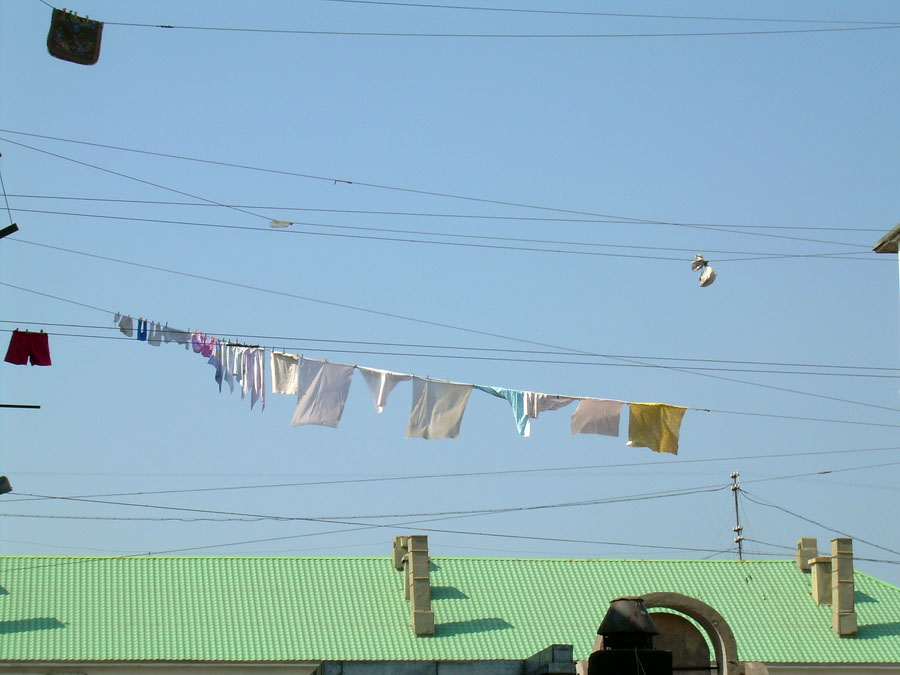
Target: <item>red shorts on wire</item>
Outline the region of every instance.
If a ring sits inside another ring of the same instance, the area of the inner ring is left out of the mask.
[[[31,365],[50,366],[51,362],[48,334],[44,333],[21,332],[17,329],[13,331],[5,359],[6,362],[18,365],[25,365],[30,361]]]

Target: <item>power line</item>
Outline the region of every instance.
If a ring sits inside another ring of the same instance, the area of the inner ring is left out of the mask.
[[[743,484],[752,483],[767,482],[779,480],[791,479],[826,475],[845,472],[900,465],[900,462],[888,462],[884,463],[838,469],[824,470],[787,475],[748,480],[743,481]]]
[[[645,461],[624,463],[503,470],[391,476],[379,476],[363,478],[321,480],[284,483],[193,488],[185,488],[79,495],[73,495],[80,498],[97,498],[209,492],[226,492],[259,489],[332,486],[337,485],[356,485],[370,483],[415,481],[419,480],[472,478],[481,477],[508,476],[564,472],[578,472],[641,467],[646,468],[662,466],[662,464],[649,464]],[[702,464],[716,462],[729,462],[762,459],[769,460],[796,457],[837,455],[900,450],[900,445],[887,447],[843,449],[827,451],[786,452],[766,455],[749,455],[695,459],[678,459],[677,464]],[[33,498],[6,498],[3,503],[33,501]],[[795,475],[786,478],[799,477]],[[17,472],[27,474],[30,472]],[[805,476],[811,474],[799,474]]]
[[[18,238],[13,240],[17,243],[30,245],[162,272],[271,294],[385,317],[455,330],[463,332],[566,351],[581,355],[608,358],[599,354],[547,343],[464,327],[341,303],[319,299],[257,286],[169,269],[71,249],[33,242]],[[691,370],[686,368],[661,364],[647,364],[636,360],[617,357],[613,360],[652,366],[658,368],[757,387],[850,404],[896,412],[900,410],[890,407],[793,389]]]
[[[900,428],[900,425],[881,423],[854,421],[856,420],[837,420],[829,418],[819,418],[800,416],[775,414],[771,413],[756,413],[752,412],[705,408],[693,408],[697,410],[714,413],[740,415],[778,419],[797,420],[816,422],[848,424],[852,424],[866,426]]]
[[[781,511],[804,521],[822,528],[850,538],[876,548],[895,554],[900,555],[900,551],[889,548],[861,538],[842,531],[801,515],[777,504],[767,502],[758,497],[756,497],[744,490],[744,496],[752,502],[756,504]]]
[[[241,164],[145,150],[86,141],[18,131],[0,128],[0,132],[63,142],[126,152],[241,169],[327,182],[333,184],[345,184],[400,192],[497,205],[604,218],[614,218],[618,220],[656,224],[662,224],[656,222],[610,215],[515,202],[476,197],[364,182],[342,178],[317,175]],[[29,146],[21,145],[29,149],[38,150]]]
[[[322,36],[367,37],[424,38],[514,39],[590,39],[716,37],[824,33],[882,30],[900,28],[897,24],[832,28],[816,28],[740,31],[672,32],[650,33],[452,33],[418,32],[349,31],[261,28],[186,25],[156,24],[104,21],[106,25],[141,28],[219,32]]]
[[[205,522],[260,522],[268,520],[263,518],[219,517],[206,517],[190,518],[176,517],[98,516],[82,516],[67,514],[35,514],[13,513],[0,513],[0,518],[21,518],[63,520],[113,521],[128,522],[132,521],[151,522],[180,522],[184,523]]]
[[[31,245],[118,263],[226,285],[248,289],[357,311],[482,335],[507,339],[523,343],[560,349],[587,356],[606,358],[598,354],[510,336],[472,329],[411,317],[303,296],[296,294],[200,275],[170,269],[71,249],[33,242],[17,238],[16,243]],[[779,386],[754,382],[696,371],[685,368],[660,364],[647,364],[634,360],[617,358],[616,360],[641,364],[664,369],[727,381],[773,390],[791,393],[894,412],[900,412],[900,409],[869,403],[787,388]]]
[[[322,208],[268,205],[226,204],[230,207],[269,210],[381,215],[497,220],[584,223],[628,223],[619,219],[594,219],[560,218],[525,216],[509,216],[474,214],[394,211]],[[183,202],[172,201],[63,196],[15,194],[9,193],[11,197],[26,199],[38,199],[157,205],[203,207],[214,207],[219,205],[205,202]],[[800,230],[862,232],[883,232],[882,228],[869,228],[757,225],[710,223],[685,223],[709,228],[724,227],[747,229]]]
[[[231,330],[210,330],[209,335],[223,335],[245,339],[261,339],[280,342],[285,341],[318,342],[344,344],[443,349],[464,351],[527,354],[566,355],[570,353],[562,351],[463,346],[436,344],[349,340],[330,338],[317,338],[290,336],[278,336],[242,333]],[[601,354],[600,356],[611,358],[619,357],[623,358],[696,363],[710,363],[777,366],[889,371],[900,373],[900,368],[885,366],[862,366],[858,365],[784,362],[756,361],[639,355]],[[0,319],[0,323],[93,329],[112,331],[118,331],[119,327],[106,325],[61,323],[38,321],[4,320]]]
[[[661,492],[645,493],[615,497],[546,504],[507,507],[396,514],[337,515],[316,517],[316,521],[343,521],[377,519],[388,519],[417,517],[470,516],[492,515],[496,514],[611,504],[661,499],[721,491],[727,487],[722,485],[708,485]],[[285,516],[271,517],[255,516],[251,517],[241,517],[241,520],[252,522],[267,520],[285,521],[308,520],[307,518]],[[93,516],[78,516],[62,515],[58,516],[18,514],[0,514],[0,516],[8,515],[26,517],[71,519],[96,519]],[[109,517],[95,517],[101,520],[109,519]]]
[[[853,24],[874,25],[892,25],[897,22],[884,22],[849,20],[790,19],[741,17],[729,17],[698,15],[670,15],[584,11],[511,8],[459,5],[448,5],[406,2],[397,2],[381,0],[321,0],[326,2],[330,2],[410,8],[428,8],[435,9],[514,13],[583,16],[592,16],[633,18],[722,21],[750,22],[791,23]]]
[[[743,22],[792,23],[847,24],[890,26],[897,22],[862,21],[856,20],[787,19],[750,17],[730,17],[695,15],[664,15],[562,10],[545,10],[518,8],[504,8],[477,6],[445,5],[420,3],[389,2],[382,0],[322,0],[328,2],[337,2],[370,5],[417,8],[428,8],[450,10],[463,10],[495,12],[557,15],[663,19],[728,21]],[[171,28],[166,26],[146,24],[128,24],[108,22],[112,25],[145,25],[151,27]],[[56,8],[45,0],[38,0],[51,9]]]
[[[174,154],[157,152],[31,133],[0,129],[0,132],[133,153],[201,163],[328,182],[334,184],[338,183],[414,194],[544,211],[602,218],[613,218],[620,222],[632,224],[663,225],[677,227],[708,230],[763,237],[839,245],[858,246],[868,250],[868,246],[839,242],[744,231],[695,224],[642,219],[591,212],[476,197],[364,182],[253,166]],[[201,197],[196,196],[78,160],[6,139],[0,138],[4,141],[38,152],[143,183],[189,197],[263,218],[268,217]]]
[[[70,501],[162,510],[217,515],[252,517],[258,517],[276,520],[290,520],[308,522],[333,524],[367,528],[392,528],[413,523],[366,523],[362,524],[334,519],[303,517],[287,517],[192,508],[157,505],[137,504],[126,502],[103,501],[79,498],[22,493],[27,496]],[[568,542],[643,548],[703,552],[709,552],[710,549],[687,547],[573,539],[506,534],[432,528],[416,527],[418,531],[477,536],[544,541]],[[235,545],[242,543],[255,543],[292,538],[288,536],[263,539],[244,542],[195,547],[181,550],[193,550]]]
[[[605,363],[593,361],[581,361],[569,359],[549,359],[495,356],[481,356],[470,354],[451,354],[436,352],[408,352],[356,349],[345,349],[317,346],[307,346],[306,349],[323,353],[358,355],[403,356],[403,357],[515,363],[529,363],[586,366],[609,368],[655,368],[658,364],[616,363]],[[732,368],[691,365],[691,370],[699,372],[731,372],[776,375],[789,375],[878,379],[900,379],[900,375],[869,373],[827,372],[749,368]],[[134,338],[118,335],[104,335],[54,332],[54,337],[124,341],[134,342]],[[268,338],[279,339],[278,344],[256,344],[275,351],[286,349],[286,345],[294,341],[311,341],[303,338],[283,338]],[[42,322],[0,320],[0,323],[23,325],[57,326],[62,324]],[[227,335],[231,338],[243,338],[254,339],[264,336],[246,336],[237,334],[209,331],[210,335]],[[516,351],[484,348],[444,347],[450,349],[481,351]],[[0,328],[1,332],[14,332],[9,328]],[[114,327],[98,327],[107,330],[119,330]],[[431,349],[440,349],[440,346],[425,346]],[[303,350],[304,346],[297,346],[293,349]],[[557,352],[561,355],[567,356],[566,352]]]
[[[325,232],[313,232],[294,229],[277,229],[180,220],[59,211],[40,209],[17,209],[22,212],[147,223],[168,224],[287,235],[321,236],[415,244],[425,244],[528,252],[660,260],[684,263],[685,258],[608,253],[520,246],[478,244],[416,239],[405,237],[389,237],[366,235],[354,235]],[[557,245],[639,250],[651,250],[693,253],[696,249],[639,245],[618,244],[479,235],[414,230],[293,221],[291,225],[347,230],[447,237],[465,239],[553,244]],[[703,249],[706,254],[728,254],[754,257],[719,259],[718,262],[740,262],[744,260],[793,259],[801,258],[844,259],[868,262],[883,261],[880,257],[872,255],[868,247],[863,251],[849,251],[833,253],[796,254],[784,253],[767,253],[709,249]],[[864,255],[868,258],[854,258]]]
[[[900,428],[898,424],[867,422],[856,420],[848,420],[752,412],[693,407],[689,410],[704,412],[751,416],[768,418],[856,425],[863,426],[891,428]],[[522,359],[495,357],[485,357],[454,355],[427,354],[333,349],[325,348],[316,348],[318,352],[423,357],[469,360],[486,360],[520,362],[556,363],[550,360]],[[706,375],[705,370],[714,370],[707,368],[699,368],[695,370],[690,370],[655,364],[641,364],[633,367],[656,367],[682,371],[688,373],[699,375]],[[55,336],[113,340],[134,340],[126,337],[110,336],[97,336],[54,333]],[[759,385],[765,387],[826,398],[831,398],[820,395],[768,385]],[[585,362],[581,365],[606,366],[615,366],[624,367],[629,364],[601,364],[593,362]],[[566,361],[561,361],[562,364],[571,365],[576,362]],[[713,375],[708,376],[731,380],[733,378],[723,378]],[[5,332],[11,332],[11,329],[0,329]],[[859,402],[859,405],[874,405]],[[740,380],[732,380],[736,382],[744,382]]]
[[[87,308],[109,314],[113,314],[114,312],[95,306],[54,295],[30,289],[4,282],[0,282],[1,285],[25,292],[53,299],[70,304]]]

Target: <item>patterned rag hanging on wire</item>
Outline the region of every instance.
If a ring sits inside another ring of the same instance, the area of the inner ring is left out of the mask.
[[[84,65],[93,65],[99,60],[103,23],[79,17],[74,13],[58,9],[53,9],[50,29],[47,38],[47,45],[49,53],[56,58]]]

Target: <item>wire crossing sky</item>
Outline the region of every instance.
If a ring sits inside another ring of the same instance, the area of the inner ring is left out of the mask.
[[[2,407],[3,473],[15,488],[4,499],[2,553],[327,554],[386,555],[391,536],[423,532],[435,554],[576,557],[736,557],[730,472],[740,471],[747,556],[790,557],[798,537],[852,536],[860,542],[858,569],[900,584],[897,537],[872,515],[900,509],[895,429],[900,425],[900,303],[895,256],[874,254],[871,246],[898,221],[900,72],[899,16],[888,0],[853,6],[828,0],[811,8],[764,1],[741,13],[701,0],[672,8],[661,2],[473,2],[314,0],[249,6],[244,0],[223,0],[213,17],[199,6],[166,0],[150,4],[84,0],[75,10],[105,23],[99,60],[90,67],[53,58],[45,47],[52,1],[0,3],[0,166],[7,219],[20,229],[0,242],[0,335],[43,330],[49,337],[51,367],[4,365],[0,403],[40,408]],[[571,433],[571,411],[544,411],[522,439],[506,402],[484,397],[468,403],[457,440],[405,439],[411,388],[400,384],[379,414],[361,382],[353,382],[338,428],[289,425],[296,399],[270,394],[265,410],[219,388],[208,363],[171,345],[158,349],[122,335],[111,321],[116,311],[319,359],[362,360],[367,367],[536,392],[687,405],[676,455],[657,454],[609,436]],[[690,265],[696,254],[711,262],[719,277],[704,288]],[[427,521],[461,517],[491,519],[481,527]],[[263,516],[320,517],[297,523]]]

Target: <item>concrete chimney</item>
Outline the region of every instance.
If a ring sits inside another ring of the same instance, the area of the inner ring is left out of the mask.
[[[818,555],[817,542],[817,538],[811,538],[803,537],[797,541],[797,549],[795,555],[795,560],[799,569],[804,572],[810,572],[811,566],[810,561]]]
[[[404,572],[404,586],[405,598],[410,604],[410,621],[416,636],[433,635],[435,631],[434,613],[431,608],[430,563],[428,551],[427,536],[421,535],[411,535],[412,536],[395,537],[392,559],[395,568]]]
[[[832,560],[830,556],[817,556],[808,561],[812,569],[812,595],[817,606],[832,605]]]
[[[840,637],[857,635],[858,630],[857,616],[855,610],[855,597],[853,563],[852,539],[846,538],[836,538],[831,540],[832,564],[831,584],[832,606],[832,627]]]

